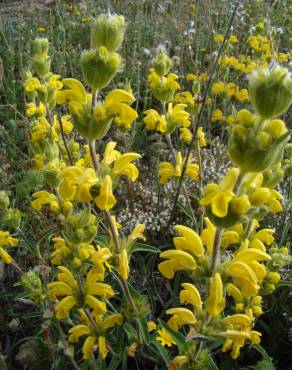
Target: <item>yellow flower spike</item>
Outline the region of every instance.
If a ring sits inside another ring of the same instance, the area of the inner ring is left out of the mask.
[[[232,262],[226,269],[225,272],[229,275],[236,278],[242,278],[242,277],[246,278],[252,282],[253,284],[257,284],[257,278],[255,274],[251,268],[245,263],[240,261],[234,261],[236,262]]]
[[[158,336],[156,336],[156,340],[160,342],[161,342],[162,346],[166,346],[171,347],[171,346],[176,344],[174,340],[173,340],[171,335],[170,335],[166,329],[163,328],[157,331]]]
[[[137,178],[139,174],[139,172],[137,168],[134,164],[130,163],[131,162],[142,157],[140,155],[136,153],[126,153],[122,155],[114,162],[114,165],[112,169],[112,175],[115,176],[120,175],[124,175],[128,177],[134,182]]]
[[[105,302],[103,302],[97,298],[91,295],[86,295],[85,299],[85,303],[96,312],[99,314],[104,314],[106,311],[106,306]]]
[[[184,251],[180,250],[168,250],[160,253],[160,257],[163,258],[168,259],[168,261],[161,262],[158,266],[160,273],[165,277],[169,279],[173,278],[176,271],[183,270],[190,271],[194,270],[197,266],[196,262],[192,255]]]
[[[186,251],[198,257],[203,257],[204,255],[204,250],[202,241],[197,233],[190,228],[182,225],[176,225],[175,227],[176,231],[182,235],[183,236],[173,238],[173,241],[176,249]]]
[[[89,327],[88,326],[83,324],[79,324],[69,329],[69,334],[68,341],[70,342],[77,343],[80,337],[85,335],[89,335],[90,333],[91,332]]]
[[[83,357],[84,360],[89,359],[92,357],[93,353],[96,349],[96,338],[93,336],[88,336],[84,342],[82,349]]]
[[[116,144],[118,143],[110,141],[106,146],[104,153],[103,159],[101,163],[104,164],[109,165],[118,159],[121,155],[121,154],[119,151],[115,150]]]
[[[178,331],[182,326],[187,325],[192,325],[196,323],[197,321],[195,316],[193,312],[186,308],[178,307],[177,308],[173,308],[166,310],[166,314],[168,315],[172,315],[172,317],[168,320],[168,324],[171,329],[175,331]]]
[[[112,180],[110,176],[106,175],[104,179],[102,180],[100,190],[100,194],[96,199],[95,197],[95,202],[99,209],[108,211],[109,210],[114,207],[115,203],[116,205],[116,200],[113,195],[112,190]]]
[[[108,353],[108,350],[106,345],[106,341],[105,337],[101,336],[98,339],[98,344],[99,352],[103,360],[104,359],[105,359]]]
[[[253,248],[249,248],[247,249],[246,249],[237,253],[234,258],[233,261],[249,262],[252,261],[266,261],[271,259],[271,257],[266,253],[261,250]]]
[[[198,290],[193,284],[189,283],[184,283],[180,285],[185,289],[180,291],[180,302],[183,303],[188,303],[192,305],[193,305],[193,307],[199,310],[201,310],[202,306],[202,303],[200,294]]]
[[[135,227],[129,236],[128,236],[127,240],[127,244],[130,244],[134,242],[135,240],[140,239],[144,241],[146,240],[146,239],[145,235],[144,237],[145,225],[141,224],[139,224],[135,226]]]
[[[56,99],[58,104],[63,104],[67,102],[65,101],[76,101],[82,103],[86,103],[87,99],[87,94],[85,89],[81,82],[75,79],[71,78],[69,78],[62,80],[62,81],[64,85],[69,87],[69,89],[67,90],[58,91],[56,94]]]
[[[119,270],[118,268],[119,273],[124,280],[127,280],[129,275],[130,270],[129,266],[127,250],[126,249],[122,249],[121,253],[119,255]]]
[[[207,247],[209,254],[212,255],[213,248],[216,229],[215,227],[209,219],[210,218],[205,217],[204,219],[207,227],[202,232],[200,237],[203,242]]]
[[[218,315],[224,310],[225,306],[225,301],[223,293],[223,285],[221,277],[219,273],[215,273],[215,275],[214,276],[210,278],[210,284],[209,295],[206,301],[206,309],[209,314],[213,316],[217,316]]]
[[[55,306],[55,315],[58,320],[67,320],[69,317],[69,313],[70,311],[77,303],[76,299],[72,296],[68,296],[64,298]]]
[[[238,302],[243,302],[243,297],[241,292],[239,288],[235,285],[231,283],[228,283],[226,287],[226,291],[227,295],[232,296],[235,301]]]

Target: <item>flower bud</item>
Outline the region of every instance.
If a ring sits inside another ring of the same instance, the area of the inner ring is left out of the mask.
[[[245,214],[248,209],[249,209],[251,205],[250,203],[247,195],[242,195],[240,196],[235,198],[231,200],[230,205],[232,212],[236,213],[237,215],[241,215]]]
[[[36,38],[34,41],[33,45],[33,49],[34,55],[45,56],[47,56],[49,44],[49,42],[47,38]]]
[[[3,223],[10,229],[15,229],[19,227],[20,226],[21,218],[21,212],[17,209],[9,208],[6,212],[3,218]]]
[[[10,201],[9,202],[9,198],[6,192],[4,191],[0,191],[0,210],[2,210],[6,209],[9,205]]]
[[[100,47],[97,52],[93,50],[86,51],[82,54],[81,65],[83,74],[86,81],[91,88],[95,90],[98,90],[108,85],[109,83],[117,72],[121,63],[121,57],[116,53],[109,53],[105,47]]]
[[[38,55],[35,55],[33,58],[33,67],[35,71],[38,75],[39,77],[43,77],[47,75],[49,73],[51,66],[51,61],[49,57],[43,58]]]
[[[119,49],[122,43],[124,38],[125,28],[125,20],[123,16],[102,14],[98,16],[92,32],[92,44],[96,49],[102,46],[106,47],[109,52],[113,52]]]
[[[292,80],[287,69],[277,65],[270,65],[269,68],[255,70],[249,77],[249,94],[251,103],[258,114],[264,119],[274,118],[279,116],[289,108],[292,100]]]
[[[36,303],[38,304],[43,300],[45,299],[45,296],[41,281],[37,272],[32,270],[30,270],[21,277],[21,282],[24,287],[29,294],[31,299]]]
[[[172,64],[172,62],[170,58],[161,50],[159,50],[153,63],[154,69],[157,74],[157,75],[161,77],[169,72],[171,68]]]

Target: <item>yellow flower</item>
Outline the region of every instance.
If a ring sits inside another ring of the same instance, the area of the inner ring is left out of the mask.
[[[118,268],[119,273],[124,280],[127,280],[129,275],[130,270],[129,266],[127,250],[124,248],[119,255],[119,270]]]
[[[3,263],[10,264],[12,259],[12,257],[8,254],[4,248],[4,247],[11,246],[15,247],[18,243],[18,240],[15,238],[11,237],[9,232],[7,231],[1,231],[0,229],[0,259]]]
[[[23,85],[26,92],[31,93],[37,90],[41,87],[41,83],[40,82],[37,78],[32,77],[25,80]],[[33,107],[32,105],[29,106]]]
[[[110,176],[106,175],[104,179],[102,180],[100,188],[100,194],[95,200],[96,205],[102,210],[108,211],[109,210],[114,207],[115,203],[116,205],[116,200],[113,195],[112,190],[112,180]]]
[[[212,93],[215,95],[218,95],[224,93],[225,89],[225,87],[224,83],[220,81],[220,82],[215,83],[212,85],[211,92]]]
[[[145,235],[144,237],[145,225],[141,224],[137,224],[131,233],[128,237],[127,239],[127,243],[128,245],[132,244],[135,240],[140,239],[142,239],[144,242],[146,239]]]
[[[37,32],[40,33],[44,33],[46,31],[44,27],[38,27]]]
[[[60,206],[57,197],[53,194],[51,194],[45,191],[39,191],[41,192],[37,192],[32,195],[33,201],[31,202],[32,208],[33,208],[39,211],[44,207],[42,206],[48,205],[52,211],[57,212],[60,210]]]
[[[239,288],[235,285],[231,283],[228,283],[226,287],[226,291],[227,295],[232,296],[235,301],[238,302],[243,302],[243,296]]]
[[[218,185],[214,183],[208,184],[205,190],[204,197],[200,200],[200,205],[205,206],[211,205],[211,209],[213,214],[218,217],[224,217],[227,215],[229,203],[234,196],[233,189],[240,171],[236,168],[232,168],[224,177],[222,181]]]
[[[223,42],[224,38],[224,36],[220,34],[218,34],[214,36],[214,41],[219,43]]]
[[[184,283],[180,285],[185,289],[180,291],[180,302],[183,303],[188,303],[192,305],[193,305],[194,309],[196,309],[201,310],[202,306],[202,303],[199,291],[198,290],[193,284],[189,283]]]
[[[173,279],[175,272],[180,270],[191,271],[197,267],[197,263],[192,255],[184,251],[180,250],[168,250],[161,253],[159,257],[164,258],[169,260],[162,262],[158,265],[159,272],[168,279]]]
[[[157,324],[156,326],[155,322],[151,321],[148,321],[147,324],[148,332],[152,332],[152,331],[156,330]]]
[[[137,167],[133,164],[131,162],[137,159],[141,158],[141,155],[134,153],[129,152],[122,155],[114,162],[111,173],[112,176],[122,176],[122,175],[126,176],[132,180],[132,182],[136,180],[139,174]]]
[[[160,342],[161,342],[162,346],[166,346],[171,347],[171,346],[176,344],[172,337],[171,336],[166,329],[163,328],[157,331],[158,335],[157,337],[156,335],[156,340]]]
[[[238,101],[243,102],[247,100],[248,100],[248,90],[246,89],[242,89],[240,90],[236,93],[235,97]]]
[[[132,123],[135,121],[138,116],[137,112],[128,105],[135,101],[134,96],[125,90],[119,89],[115,89],[108,94],[105,99],[104,103],[104,107],[108,115],[111,115],[117,119],[118,119],[120,125],[127,129],[131,127]]]
[[[218,315],[224,310],[225,306],[225,301],[223,293],[223,285],[221,277],[219,273],[215,273],[215,275],[214,276],[210,278],[210,286],[209,295],[206,301],[206,309],[209,314],[213,316],[217,316]]]
[[[193,312],[188,309],[180,307],[176,307],[178,308],[173,308],[166,310],[166,314],[168,315],[172,315],[172,316],[168,321],[167,323],[169,327],[173,330],[177,332],[182,326],[187,325],[194,325],[197,321],[195,316]]]
[[[183,365],[187,363],[187,357],[183,355],[181,356],[177,356],[173,358],[170,362],[168,366],[169,370],[179,370],[179,368]]]
[[[191,123],[189,119],[189,115],[191,115],[186,111],[187,105],[185,104],[177,104],[173,107],[172,103],[169,103],[168,106],[167,115],[166,113],[166,118],[168,125],[168,131],[171,131],[172,126],[181,125],[184,127],[189,127]]]
[[[94,169],[90,168],[83,168],[76,166],[71,166],[66,168],[58,175],[61,180],[60,188],[60,193],[61,197],[67,200],[74,200],[78,202],[89,202],[92,198],[90,192],[91,187],[98,182]]]
[[[180,129],[180,139],[185,142],[189,144],[190,143],[192,139],[192,135],[191,131],[187,128],[183,128],[185,127],[181,128]]]
[[[213,248],[216,229],[215,227],[209,219],[210,218],[205,217],[205,222],[207,227],[203,230],[200,237],[203,242],[207,247],[209,254],[212,255]]]
[[[115,326],[120,326],[123,322],[123,316],[120,314],[114,314],[109,316],[105,319],[103,319],[103,315],[96,314],[96,312],[92,312],[91,315],[94,319],[95,325],[99,330],[100,334],[98,336],[92,323],[87,317],[84,311],[81,308],[80,313],[80,318],[83,324],[76,325],[69,330],[70,334],[68,340],[73,343],[78,342],[81,336],[87,336],[82,348],[83,358],[86,359],[90,358],[95,350],[98,348],[100,354],[103,360],[106,358],[108,352],[106,340],[105,335],[107,330]]]
[[[198,127],[197,133],[197,137],[199,141],[199,146],[201,147],[205,147],[207,144],[205,138],[205,134],[202,127]]]
[[[224,120],[224,116],[221,110],[220,109],[216,109],[213,113],[211,117],[211,121],[213,122],[222,121]]]
[[[165,184],[169,181],[171,177],[180,177],[182,171],[183,165],[183,159],[180,151],[176,155],[176,164],[175,166],[170,163],[166,162],[164,162],[160,163],[159,168],[159,172],[160,182],[161,184]],[[185,175],[191,177],[192,180],[194,180],[198,177],[199,173],[199,166],[196,164],[188,164],[186,170]],[[188,162],[190,163],[191,158]]]
[[[194,74],[190,73],[186,75],[186,80],[189,81],[195,81],[199,78]]]
[[[167,123],[164,115],[159,115],[159,114],[156,110],[152,109],[148,109],[150,110],[147,110],[143,113],[146,115],[143,119],[144,124],[145,123],[147,131],[148,130],[155,130],[159,132],[163,133],[166,131]]]
[[[234,122],[235,121],[233,115],[231,114],[227,116],[226,116],[225,120],[227,124],[232,125]]]
[[[130,345],[131,346],[126,347],[127,351],[127,355],[130,357],[135,357],[135,354],[138,346],[139,345],[135,342]]]
[[[166,102],[171,100],[175,91],[180,88],[180,84],[176,81],[178,77],[175,73],[170,73],[166,76],[161,77],[156,73],[154,69],[150,69],[149,72],[148,78],[151,91],[152,91],[154,96],[158,99]]]
[[[233,44],[234,43],[238,43],[238,39],[237,36],[233,35],[232,35],[228,38],[228,42]]]
[[[181,225],[176,225],[175,227],[176,231],[182,235],[182,236],[178,237],[174,237],[173,240],[175,247],[178,250],[183,250],[188,252],[192,254],[193,256],[198,257],[203,257],[204,255],[204,251],[203,244],[198,234],[194,231],[188,227]]]

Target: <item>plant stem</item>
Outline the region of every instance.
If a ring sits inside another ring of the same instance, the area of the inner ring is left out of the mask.
[[[221,240],[224,230],[223,228],[217,228],[216,231],[214,240],[212,256],[211,269],[211,274],[213,275],[215,271],[217,266],[218,260],[220,253],[220,246]]]
[[[117,253],[121,253],[121,248],[119,239],[115,225],[114,225],[110,211],[105,211],[105,215],[107,220]],[[94,168],[97,174],[100,174],[100,168],[99,164],[97,160],[95,149],[95,142],[93,141],[89,141],[89,147],[92,160]],[[125,294],[131,305],[134,311],[138,311],[132,297],[126,280],[122,278],[121,277],[120,282]]]
[[[56,321],[56,325],[62,342],[65,350],[64,353],[69,359],[75,370],[80,370],[80,368],[77,364],[73,356],[67,351],[66,351],[69,347],[59,321],[57,319]]]
[[[69,161],[72,166],[74,165],[71,153],[69,148],[67,142],[64,131],[64,129],[62,121],[60,117],[58,117],[59,124],[60,126],[62,139],[69,159]]]
[[[194,213],[192,207],[187,191],[185,184],[182,184],[182,187],[183,191],[187,204],[189,210],[194,224],[197,225],[196,218]],[[170,134],[166,134],[166,139],[172,158],[172,160],[175,165],[177,164],[175,153],[172,143]]]
[[[212,83],[214,75],[225,45],[226,41],[229,36],[231,29],[236,13],[238,7],[240,3],[240,0],[238,0],[234,8],[234,10],[230,18],[227,30],[225,34],[224,39],[219,50],[217,57],[210,74],[209,78],[202,100],[202,105],[199,113],[197,122],[193,134],[192,139],[188,147],[187,152],[183,166],[181,175],[179,179],[172,210],[170,217],[169,224],[173,218],[176,208],[179,197],[180,191],[188,162],[195,139],[196,141],[197,130],[200,125],[203,116],[203,112],[207,101],[208,93]]]

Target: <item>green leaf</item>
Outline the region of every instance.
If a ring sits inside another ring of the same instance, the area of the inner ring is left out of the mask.
[[[274,366],[272,361],[268,354],[265,350],[261,345],[257,345],[251,344],[251,347],[258,351],[262,356],[264,360],[265,363],[268,364],[268,367],[265,368],[267,370],[276,370],[275,366]],[[263,367],[261,367],[257,369],[264,369]],[[258,362],[257,367],[259,364]]]
[[[0,369],[3,370],[8,370],[6,365],[5,362],[4,357],[0,351]]]
[[[122,361],[122,357],[118,356],[113,356],[115,357],[112,357],[111,361],[107,369],[108,370],[114,370],[118,369],[120,364]]]
[[[160,355],[163,359],[165,361],[166,365],[168,365],[170,361],[170,358],[167,350],[157,341],[153,340],[152,342],[151,340],[151,346],[154,347],[155,347],[156,351],[157,349]]]
[[[286,286],[291,287],[292,287],[292,281],[289,281],[281,280],[277,283],[276,287]]]
[[[108,237],[104,235],[97,235],[95,239],[96,243],[101,245],[102,246],[107,246],[108,242]]]
[[[135,242],[131,250],[131,253],[138,252],[158,253],[160,253],[161,252],[159,248],[146,244],[143,243]]]
[[[160,320],[158,320],[166,331],[170,334],[172,338],[175,342],[179,350],[179,354],[180,353],[184,352],[186,345],[187,344],[185,338],[181,333],[173,331],[165,322],[159,319]]]
[[[201,370],[219,370],[219,369],[211,356],[210,356],[204,364]]]
[[[125,332],[126,332],[129,342],[131,342],[135,340],[136,336],[136,331],[134,327],[130,324],[128,323],[124,323],[123,326]]]
[[[143,342],[147,345],[149,345],[150,341],[150,336],[148,331],[148,327],[147,320],[146,316],[142,317],[140,317],[135,319],[138,324],[139,329],[143,339]]]

